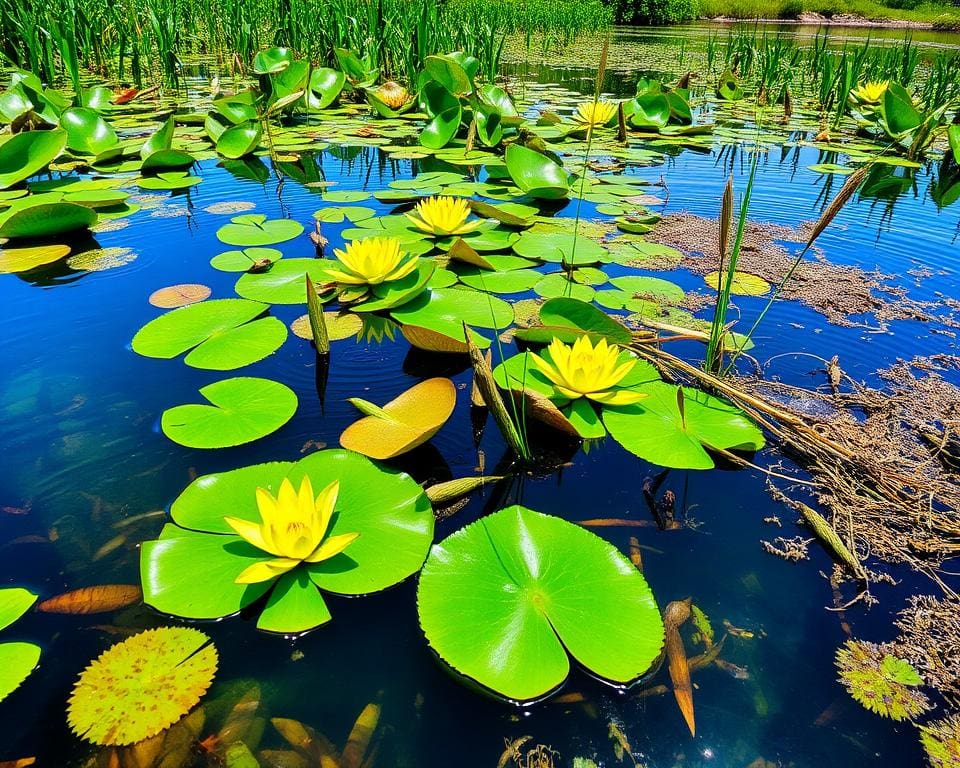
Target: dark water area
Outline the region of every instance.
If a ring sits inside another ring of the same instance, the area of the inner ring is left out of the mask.
[[[698,735],[691,739],[671,694],[645,697],[609,689],[575,669],[563,693],[583,692],[587,703],[543,703],[521,710],[486,697],[456,682],[432,656],[417,624],[415,582],[363,599],[329,598],[334,621],[296,640],[260,633],[247,615],[201,625],[220,649],[219,683],[253,677],[261,683],[267,716],[298,718],[340,744],[368,701],[381,702],[384,733],[378,765],[494,767],[507,741],[527,734],[561,753],[560,766],[581,755],[616,766],[607,722],[618,723],[642,765],[745,768],[759,757],[782,766],[921,766],[915,728],[877,718],[851,700],[836,679],[833,654],[846,638],[826,578],[832,562],[815,544],[809,561],[794,565],[764,553],[759,540],[806,534],[792,512],[770,500],[762,472],[720,468],[710,471],[669,471],[662,487],[674,491],[685,526],[677,532],[652,527],[596,529],[625,552],[631,535],[640,538],[646,576],[661,606],[690,595],[722,632],[723,620],[754,635],[727,638],[723,658],[747,670],[744,680],[713,666],[694,675]],[[203,210],[214,203],[248,200],[270,218],[288,217],[312,227],[311,215],[323,205],[318,191],[272,177],[264,184],[236,178],[208,159],[196,171],[204,183],[134,215],[128,228],[95,235],[98,247],[131,248],[137,258],[107,272],[76,272],[64,267],[0,277],[0,458],[0,505],[19,509],[0,513],[0,584],[25,586],[45,597],[92,583],[138,583],[138,543],[156,536],[162,524],[162,512],[194,476],[270,460],[294,460],[319,444],[334,447],[342,430],[357,418],[347,396],[383,403],[429,375],[450,375],[460,390],[455,415],[429,444],[395,462],[422,483],[493,470],[506,450],[491,422],[476,447],[472,436],[467,363],[413,351],[405,340],[335,342],[323,400],[318,396],[316,356],[310,344],[292,335],[277,353],[241,371],[290,385],[301,401],[295,417],[278,432],[246,446],[207,452],[174,445],[158,429],[162,410],[197,399],[196,390],[224,375],[138,356],[129,347],[135,331],[162,312],[146,303],[154,289],[176,283],[206,283],[215,298],[231,297],[236,275],[212,269],[209,259],[226,248],[214,233],[229,218]],[[938,171],[935,164],[916,170],[914,189],[891,201],[853,200],[818,242],[826,260],[890,274],[912,300],[960,297],[957,240],[959,207],[939,210],[925,193]],[[28,639],[44,648],[39,669],[0,706],[0,759],[36,754],[40,766],[78,766],[91,750],[68,732],[64,713],[72,682],[88,662],[117,638],[99,628],[109,617],[61,617],[31,613],[4,633],[4,640]],[[823,383],[818,362],[798,353],[839,357],[852,378],[878,385],[876,371],[901,358],[955,351],[956,341],[920,321],[899,321],[879,330],[834,326],[811,308],[780,301],[757,336],[757,359],[773,359],[767,373],[806,387]],[[640,485],[660,472],[609,440],[576,453],[556,472],[525,476],[476,495],[465,508],[437,525],[437,541],[489,511],[515,502],[574,521],[608,516],[649,521]],[[807,168],[825,160],[817,149],[802,147],[760,157],[750,219],[795,227],[820,215],[825,177]],[[629,170],[654,183],[663,177],[670,195],[658,213],[686,211],[714,219],[728,173],[742,190],[749,172],[750,156],[717,147],[711,152],[680,151],[661,165]],[[383,161],[377,148],[365,147],[348,162],[327,151],[314,159],[338,189],[382,190],[390,181],[439,167],[435,161]],[[880,643],[893,637],[892,618],[910,593],[936,593],[934,585],[910,573],[894,572],[900,584],[874,587],[879,606],[855,606],[843,615],[856,637]],[[162,622],[144,607],[114,616],[115,625],[140,627]],[[679,271],[648,273],[676,281],[685,289],[702,289],[702,278]],[[287,256],[312,256],[314,247],[304,237],[276,246]],[[288,324],[305,312],[304,306],[274,305],[269,312]],[[765,299],[741,297],[736,302],[745,319],[755,317]],[[331,248],[341,246],[344,224],[323,226]],[[691,342],[676,350],[694,360],[703,350]],[[907,273],[922,266],[933,273],[924,279]],[[774,515],[783,520],[782,530],[762,521]],[[765,452],[755,459],[763,465],[778,459]],[[380,215],[393,208],[369,199]],[[269,728],[263,744],[280,742]],[[574,202],[558,214],[574,215]]]

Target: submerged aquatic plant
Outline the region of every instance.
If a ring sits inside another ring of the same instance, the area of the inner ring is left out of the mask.
[[[328,268],[327,273],[335,282],[350,286],[377,285],[402,279],[414,271],[417,267],[419,257],[415,254],[408,254],[401,251],[399,239],[389,237],[374,237],[347,243],[344,250],[336,249],[334,252],[341,268]]]
[[[461,198],[449,196],[435,196],[418,203],[414,212],[405,214],[407,218],[419,230],[432,236],[443,237],[464,235],[476,229],[481,225],[482,221],[478,219],[468,223],[471,210],[467,201]]]
[[[310,478],[305,475],[297,492],[287,477],[282,481],[276,498],[266,489],[257,487],[256,500],[261,519],[260,523],[229,516],[224,519],[238,535],[253,546],[275,556],[273,560],[255,563],[239,574],[236,579],[237,584],[252,584],[274,579],[303,563],[319,563],[334,557],[345,550],[360,534],[354,532],[327,536],[339,492],[339,480],[328,484],[315,498]]]
[[[584,102],[578,105],[576,111],[572,117],[574,121],[587,126],[594,127],[604,126],[610,122],[618,111],[618,103],[600,100]]]
[[[628,405],[642,400],[646,395],[642,393],[619,388],[619,384],[636,365],[636,359],[622,360],[618,348],[608,345],[606,339],[601,338],[594,347],[588,336],[582,336],[570,346],[555,338],[547,348],[549,360],[534,353],[530,354],[539,369],[555,386],[559,394],[571,400],[584,397],[596,402],[612,405]]]
[[[863,641],[850,639],[837,651],[836,662],[839,672],[839,678],[853,698],[870,711],[897,721],[916,718],[930,708],[929,700],[918,688],[924,681],[915,668],[906,661],[892,655],[882,646]]]

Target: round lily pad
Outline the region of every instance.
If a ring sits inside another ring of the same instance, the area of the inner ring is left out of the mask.
[[[0,643],[0,702],[14,691],[30,674],[37,665],[41,649],[34,644],[21,642]],[[14,587],[0,589],[0,630],[5,629],[22,616],[33,605],[37,598],[35,594],[23,588]]]
[[[190,448],[219,448],[245,444],[275,432],[293,417],[298,403],[296,395],[290,388],[280,383],[265,379],[250,377],[238,377],[216,382],[198,390],[210,404],[191,404],[176,406],[162,412],[161,427],[165,435],[175,442]]]
[[[391,311],[391,315],[398,322],[432,330],[464,342],[463,323],[472,328],[493,328],[499,330],[505,329],[513,320],[513,308],[502,299],[472,290],[453,288],[427,290],[406,304]]]
[[[769,283],[761,277],[747,272],[735,271],[730,288],[732,294],[752,296],[763,296],[771,289]],[[704,275],[704,281],[707,285],[715,290],[719,290],[718,286],[726,283],[726,277],[721,281],[719,272],[714,271]]]
[[[491,293],[506,294],[525,292],[534,287],[542,277],[541,273],[531,269],[520,269],[501,272],[478,269],[470,269],[459,275],[460,282],[474,289]]]
[[[266,272],[244,274],[238,280],[235,287],[237,294],[246,298],[270,304],[301,304],[306,303],[305,275],[309,275],[314,282],[324,282],[328,281],[324,267],[335,262],[310,258],[287,258],[277,262]]]
[[[71,251],[70,246],[58,244],[8,248],[0,249],[0,273],[16,273],[28,271],[37,267],[55,262],[67,256]]]
[[[211,685],[218,663],[217,651],[207,635],[195,629],[182,627],[163,627],[145,631],[109,648],[82,672],[70,698],[67,721],[74,733],[90,742],[100,745],[123,745],[136,743],[155,735],[173,724],[194,707]]]
[[[273,263],[283,258],[282,252],[276,249],[251,247],[240,250],[225,251],[213,257],[210,262],[211,266],[221,271],[234,272],[247,272],[254,268],[267,263]]]
[[[339,594],[362,595],[384,590],[420,570],[433,538],[434,520],[431,506],[421,487],[405,473],[383,467],[356,453],[339,449],[314,452],[297,462],[272,462],[199,477],[175,500],[170,511],[176,524],[167,526],[158,540],[143,543],[141,558],[145,602],[163,612],[196,619],[212,619],[234,614],[266,593],[274,583],[236,584],[236,576],[252,564],[270,556],[239,538],[225,520],[227,516],[260,523],[260,515],[256,501],[257,487],[276,495],[285,477],[297,488],[307,476],[316,492],[337,480],[340,484],[329,536],[358,532],[360,536],[335,558],[314,564],[300,564],[269,596],[270,607],[262,614],[257,626],[275,632],[301,632],[331,620],[330,614],[316,589]]]
[[[184,306],[202,301],[211,295],[211,287],[200,284],[179,284],[162,288],[153,292],[148,299],[150,304],[157,307],[170,309]]]
[[[580,267],[588,266],[598,263],[609,261],[609,254],[600,244],[581,235],[575,238],[573,234],[561,233],[546,233],[527,230],[521,234],[519,238],[512,246],[515,253],[524,258],[555,263],[563,263]]]
[[[612,545],[576,524],[515,505],[474,522],[434,546],[421,574],[418,595],[418,609],[422,630],[438,656],[458,673],[499,695],[518,702],[543,698],[560,687],[570,673],[570,656],[595,676],[620,686],[639,680],[659,658],[664,642],[664,629],[657,604],[642,574]]]
[[[363,321],[358,315],[351,313],[342,314],[337,312],[324,312],[323,315],[329,341],[337,341],[357,336],[363,326]],[[313,334],[309,319],[309,314],[304,314],[293,321],[290,327],[295,335],[309,341],[313,341]]]
[[[50,237],[89,228],[97,222],[97,213],[87,206],[75,203],[59,202],[44,202],[37,204],[26,204],[0,216],[0,237],[12,239],[24,239]]]
[[[270,245],[290,240],[297,237],[303,233],[304,229],[303,225],[298,222],[287,219],[280,219],[268,220],[265,214],[246,214],[232,218],[230,223],[222,226],[217,232],[218,239],[226,244],[244,247]]]
[[[192,176],[185,172],[181,172],[169,171],[156,174],[155,176],[141,177],[137,182],[139,187],[146,190],[169,191],[176,191],[186,189],[201,183],[202,179],[200,177]]]
[[[572,282],[562,272],[543,276],[534,287],[534,291],[541,297],[548,298],[569,297],[590,303],[595,294],[595,289],[590,286]]]

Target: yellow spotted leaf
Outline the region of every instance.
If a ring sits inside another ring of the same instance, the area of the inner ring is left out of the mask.
[[[768,282],[759,276],[745,272],[735,271],[733,277],[730,290],[732,294],[752,296],[761,296],[766,294],[770,287]],[[714,271],[704,275],[704,280],[707,285],[715,290],[719,290],[718,286],[721,284],[719,272]],[[724,284],[726,276],[724,276]]]
[[[347,427],[340,437],[340,443],[343,447],[376,459],[388,459],[412,450],[432,438],[452,414],[456,400],[456,388],[451,380],[437,377],[429,379],[414,386],[383,406],[379,415],[368,415]],[[375,413],[370,409],[365,409],[367,413]]]
[[[335,312],[324,312],[324,320],[327,328],[329,341],[336,341],[346,339],[357,335],[361,330],[363,323],[359,316],[352,314],[342,314]],[[312,341],[313,336],[308,313],[304,314],[293,321],[290,326],[292,332],[300,338]]]
[[[102,745],[121,745],[132,744],[153,736],[175,723],[195,706],[210,686],[217,668],[217,651],[207,635],[195,629],[166,627],[142,632],[106,650],[81,673],[69,701],[68,722],[74,733],[92,743]]]

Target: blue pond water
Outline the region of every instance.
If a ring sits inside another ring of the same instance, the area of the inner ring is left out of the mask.
[[[260,633],[245,616],[203,626],[220,648],[219,682],[252,677],[261,682],[266,715],[300,719],[340,743],[367,701],[383,704],[380,766],[495,766],[505,742],[526,734],[560,752],[562,766],[579,754],[615,766],[607,722],[618,722],[643,766],[746,766],[759,757],[781,766],[918,766],[923,764],[913,728],[880,720],[855,704],[835,681],[833,654],[846,637],[831,606],[830,560],[814,546],[809,561],[795,566],[763,553],[758,540],[801,533],[790,512],[770,501],[760,472],[719,469],[707,472],[670,471],[662,487],[673,490],[686,525],[679,531],[609,528],[598,531],[626,552],[630,534],[641,540],[646,575],[661,605],[691,595],[722,632],[722,620],[754,632],[754,639],[728,637],[723,657],[748,671],[744,680],[713,666],[694,675],[698,735],[691,739],[671,695],[639,697],[604,687],[577,670],[564,691],[585,693],[586,703],[545,703],[522,711],[472,692],[447,675],[431,655],[417,625],[414,583],[359,600],[330,598],[334,622],[296,641]],[[301,400],[295,418],[278,432],[245,447],[207,452],[177,447],[158,431],[159,414],[170,406],[194,401],[197,389],[224,376],[134,354],[129,342],[140,325],[161,313],[146,302],[158,287],[185,282],[209,284],[215,297],[231,297],[236,276],[210,268],[209,259],[225,249],[214,233],[228,218],[203,210],[218,201],[251,200],[259,212],[312,225],[311,214],[322,205],[318,192],[293,183],[241,181],[207,160],[198,168],[203,184],[136,214],[128,228],[95,236],[100,247],[130,247],[138,258],[117,269],[83,274],[61,267],[0,277],[0,457],[0,505],[29,510],[0,512],[0,584],[24,585],[45,596],[92,583],[138,583],[138,542],[156,536],[165,518],[158,513],[126,526],[123,521],[165,508],[194,476],[267,460],[293,459],[321,444],[332,446],[356,414],[345,397],[384,402],[427,375],[450,375],[461,389],[457,409],[447,426],[427,445],[397,463],[421,481],[449,479],[498,465],[505,448],[491,424],[474,446],[465,362],[413,352],[405,341],[336,342],[321,405],[314,349],[292,335],[278,353],[242,372],[286,382]],[[925,193],[936,168],[916,172],[916,188],[886,206],[864,199],[851,202],[819,243],[827,260],[891,273],[912,299],[959,296],[956,241],[959,207],[939,211]],[[89,660],[118,638],[101,627],[110,617],[60,617],[31,613],[3,637],[35,641],[44,648],[40,667],[22,688],[0,705],[0,759],[37,754],[41,766],[79,765],[91,751],[67,730],[63,711],[73,681]],[[476,496],[467,507],[437,525],[438,539],[488,511],[514,501],[572,520],[603,517],[650,519],[641,494],[642,480],[659,472],[608,440],[553,473],[524,477]],[[899,358],[954,350],[954,341],[918,321],[896,321],[883,333],[832,325],[811,308],[782,302],[771,313],[757,340],[760,360],[780,355],[768,372],[802,385],[823,383],[814,360],[788,353],[837,354],[849,375],[875,384],[875,371]],[[794,227],[819,215],[822,176],[806,169],[824,158],[804,147],[785,158],[773,150],[761,158],[750,218]],[[742,190],[750,159],[685,151],[660,166],[630,170],[654,182],[664,175],[670,191],[664,214],[683,210],[715,218],[723,182],[731,171]],[[434,165],[383,161],[376,148],[362,148],[348,163],[329,152],[317,157],[326,177],[343,189],[375,190]],[[877,586],[878,607],[851,609],[845,616],[856,636],[877,642],[892,638],[891,618],[912,591],[935,592],[933,585],[899,572],[899,587]],[[145,608],[114,616],[114,624],[136,627],[159,622]],[[288,256],[312,256],[314,246],[305,237],[277,246]],[[270,312],[288,324],[304,312],[303,306],[275,306]],[[699,276],[677,272],[652,274],[700,289]],[[763,300],[739,299],[744,317],[754,317]],[[343,225],[325,225],[324,233],[337,247]],[[920,280],[906,272],[927,265],[936,275]],[[785,523],[780,531],[761,521],[776,513]],[[694,357],[703,350],[691,344],[676,350]],[[280,743],[268,726],[263,745]],[[175,205],[183,215],[157,216]]]

